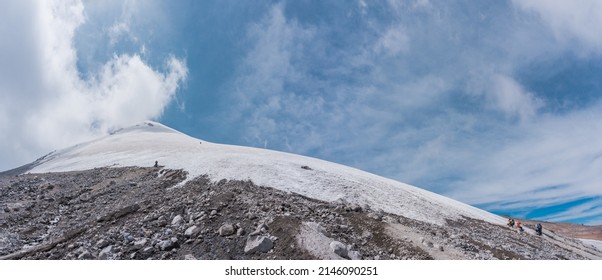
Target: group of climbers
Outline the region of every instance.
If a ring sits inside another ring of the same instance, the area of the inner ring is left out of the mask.
[[[523,232],[524,230],[522,226],[520,221],[516,222],[514,219],[510,218],[509,217],[507,225],[512,228],[516,227],[518,231],[519,232]],[[541,236],[542,234],[542,225],[539,223],[537,223],[535,227],[535,231],[538,236]]]
[[[516,223],[514,219],[510,218],[509,217],[507,225],[512,228],[516,227],[517,228],[519,232],[523,232],[524,230],[522,226],[520,221],[517,222]]]

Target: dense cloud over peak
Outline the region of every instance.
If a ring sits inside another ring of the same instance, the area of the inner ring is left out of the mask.
[[[2,148],[0,152],[0,169],[7,169],[30,161],[50,151],[102,135],[112,128],[127,125],[147,119],[158,118],[188,75],[186,62],[170,55],[161,70],[155,69],[137,53],[121,54],[116,53],[95,72],[81,73],[78,67],[78,51],[74,45],[75,32],[86,20],[85,7],[81,1],[43,1],[39,2],[11,1],[0,13],[3,22],[0,34],[3,38],[0,50],[3,62],[0,69],[0,124]]]

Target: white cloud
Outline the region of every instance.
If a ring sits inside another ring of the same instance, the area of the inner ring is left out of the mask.
[[[584,197],[592,197],[601,195],[599,183],[600,179],[599,171],[602,167],[602,144],[594,140],[602,138],[602,104],[597,104],[585,110],[573,112],[563,116],[544,116],[520,126],[514,131],[503,139],[493,140],[498,148],[482,156],[475,156],[472,166],[465,169],[467,180],[454,184],[449,193],[453,196],[467,202],[479,204],[500,201],[518,201],[529,199],[533,207],[542,207],[550,204],[549,199],[554,199],[558,202],[565,202]]]
[[[590,221],[586,224],[591,225],[602,225],[602,216],[599,216],[594,218],[588,219]]]
[[[368,5],[364,0],[358,0],[358,4],[363,15],[364,13],[365,15]]]
[[[576,42],[581,50],[587,52],[594,51],[600,53],[602,49],[602,1],[594,0],[553,1],[543,0],[513,0],[512,2],[523,10],[535,13],[540,16],[541,20],[550,28],[559,42],[565,45],[572,45]]]
[[[543,216],[541,219],[552,221],[564,221],[570,219],[579,219],[591,217],[602,216],[602,208],[600,205],[600,200],[594,200],[569,208],[564,211]]]
[[[524,90],[524,88],[513,79],[509,77],[501,75],[497,75],[494,79],[493,88],[495,104],[503,111],[509,114],[516,114],[522,119],[534,116],[538,108],[541,107],[541,101],[535,98],[533,94]]]
[[[532,118],[537,112],[544,105],[542,100],[538,98],[532,93],[526,90],[514,79],[506,75],[498,74],[492,74],[489,76],[481,74],[478,78],[473,81],[472,92],[474,94],[484,95],[487,102],[487,106],[503,113],[509,117],[516,117],[523,121]]]
[[[115,22],[109,29],[109,32],[110,44],[113,45],[117,43],[122,37],[130,34],[129,25],[129,23],[125,21]]]
[[[159,116],[167,103],[171,100],[183,78],[187,76],[187,70],[183,62],[173,57],[167,60],[166,65],[167,73],[165,74],[155,71],[145,64],[138,55],[123,55],[115,57],[104,66],[93,88],[87,88],[94,91],[92,103],[96,110],[90,117],[95,117],[103,123],[115,125],[124,125],[133,120],[145,119],[151,116]],[[139,106],[142,102],[146,106]],[[137,110],[131,110],[138,106]]]
[[[250,27],[248,32],[249,40],[255,43],[240,70],[239,77],[236,83],[235,93],[239,101],[238,112],[245,120],[248,139],[258,145],[264,145],[271,142],[272,138],[289,133],[298,133],[301,128],[296,126],[286,125],[284,121],[280,121],[281,115],[298,118],[312,114],[320,102],[319,98],[313,99],[288,91],[289,84],[303,83],[307,81],[300,63],[302,60],[303,48],[307,42],[311,42],[313,31],[300,26],[296,21],[290,21],[285,18],[281,5],[275,5],[261,22]],[[286,142],[286,138],[278,138],[278,141]]]
[[[119,19],[114,22],[108,29],[108,34],[110,41],[110,45],[114,45],[122,39],[127,38],[133,41],[138,41],[138,39],[135,35],[130,29],[131,24],[133,15],[135,10],[138,9],[136,0],[128,0],[123,2],[121,15]]]
[[[431,4],[429,0],[416,0],[415,4],[414,2],[414,7],[431,7]]]
[[[2,24],[13,28],[0,29],[2,38],[10,38],[11,46],[0,45],[0,54],[8,58],[0,67],[0,73],[10,73],[0,77],[0,109],[3,119],[0,123],[1,136],[0,169],[6,169],[28,162],[45,153],[101,135],[111,128],[159,117],[164,107],[168,104],[187,75],[186,63],[171,56],[165,63],[164,72],[153,69],[136,54],[115,54],[99,71],[83,79],[77,68],[77,51],[73,41],[77,28],[85,22],[84,5],[79,1],[44,1],[31,5],[27,2],[9,4],[11,7],[0,12],[0,18],[8,20]],[[20,50],[14,46],[24,46]]]
[[[375,46],[375,50],[378,52],[383,52],[389,55],[394,56],[404,52],[408,51],[410,47],[410,39],[404,30],[403,26],[399,25],[390,27],[376,43]]]

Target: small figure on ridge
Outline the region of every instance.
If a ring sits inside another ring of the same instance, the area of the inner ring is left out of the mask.
[[[542,226],[539,222],[536,226],[535,230],[536,230],[537,235],[541,236],[542,234]]]

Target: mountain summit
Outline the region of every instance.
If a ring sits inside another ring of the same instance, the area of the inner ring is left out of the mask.
[[[191,137],[156,122],[147,121],[137,125],[115,131],[108,136],[51,153],[19,170],[19,176],[0,176],[0,205],[5,209],[0,214],[0,258],[28,258],[175,259],[180,258],[223,259],[273,258],[284,259],[530,259],[593,259],[602,257],[601,252],[576,240],[547,231],[541,236],[535,236],[531,225],[525,225],[525,232],[505,226],[505,218],[425,190],[349,167],[313,158],[263,149],[212,143]]]
[[[505,219],[487,212],[419,188],[345,166],[313,158],[264,149],[216,144],[191,137],[156,122],[147,121],[140,124],[117,131],[110,135],[94,141],[74,146],[51,154],[41,160],[29,173],[59,172],[81,170],[103,167],[123,167],[127,166],[152,167],[156,160],[161,166],[171,169],[182,169],[188,173],[187,178],[182,184],[201,175],[207,175],[214,182],[224,179],[231,180],[249,180],[258,185],[269,187],[288,192],[292,192],[323,201],[331,202],[339,200],[362,205],[369,205],[373,208],[430,223],[443,224],[447,218],[456,219],[465,216],[501,225],[505,224]]]

